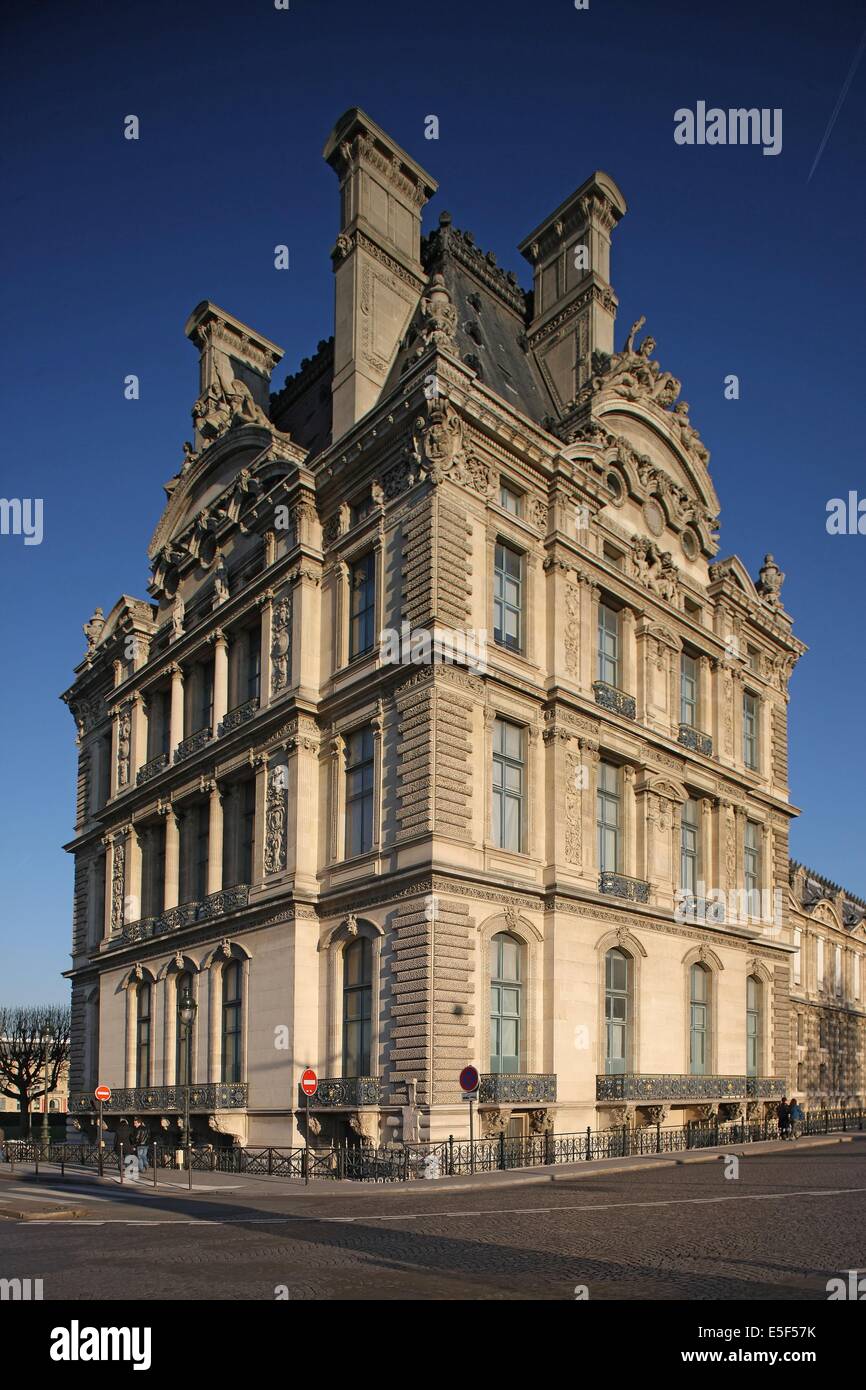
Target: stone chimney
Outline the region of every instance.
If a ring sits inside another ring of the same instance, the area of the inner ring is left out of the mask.
[[[621,191],[608,175],[598,170],[520,244],[519,250],[534,267],[534,316],[528,331],[529,345],[561,409],[571,401],[591,374],[593,352],[613,353],[617,301],[610,283],[610,237],[612,229],[627,210]]]
[[[192,312],[185,326],[185,334],[200,351],[199,397],[193,409],[196,434],[195,445],[196,450],[223,431],[232,422],[267,423],[271,374],[283,355],[281,348],[209,301],[201,301]]]
[[[332,256],[335,274],[335,323],[332,440],[336,440],[376,403],[425,284],[420,258],[421,209],[438,187],[431,177],[361,110],[352,108],[338,121],[327,142],[322,155],[339,176],[341,203],[340,230]]]

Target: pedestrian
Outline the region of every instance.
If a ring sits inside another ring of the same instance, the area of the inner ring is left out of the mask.
[[[148,1167],[148,1150],[150,1139],[149,1131],[143,1121],[139,1119],[134,1119],[133,1140],[138,1158],[140,1172],[146,1171]]]
[[[790,1127],[790,1108],[786,1097],[783,1096],[777,1108],[777,1113],[778,1131],[780,1138],[787,1139]]]
[[[802,1130],[802,1123],[805,1117],[804,1113],[796,1098],[791,1098],[789,1109],[789,1115],[792,1137],[795,1140],[800,1137]]]

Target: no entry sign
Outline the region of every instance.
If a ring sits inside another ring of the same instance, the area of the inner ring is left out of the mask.
[[[463,1091],[467,1093],[473,1093],[478,1089],[479,1083],[479,1074],[477,1069],[472,1065],[467,1065],[461,1072],[459,1078],[459,1083]]]
[[[313,1069],[308,1068],[303,1072],[300,1083],[302,1091],[305,1096],[312,1097],[317,1092],[317,1075]]]
[[[95,1088],[94,1095],[96,1100],[102,1103],[110,1101],[111,1097],[111,1089],[107,1085],[101,1084]]]

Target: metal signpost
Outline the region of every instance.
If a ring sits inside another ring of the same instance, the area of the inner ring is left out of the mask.
[[[300,1081],[302,1091],[305,1096],[306,1124],[304,1166],[304,1175],[305,1185],[309,1184],[309,1158],[310,1146],[309,1142],[310,1130],[310,1098],[316,1094],[318,1082],[316,1072],[311,1068],[305,1068]]]
[[[470,1171],[474,1172],[475,1168],[474,1133],[474,1106],[480,1079],[478,1069],[473,1065],[468,1065],[460,1072],[459,1083],[464,1094],[463,1098],[469,1101],[470,1158]]]
[[[110,1101],[111,1097],[111,1090],[107,1085],[101,1084],[95,1088],[94,1096],[98,1104],[98,1127],[97,1131],[98,1165],[99,1177],[103,1176],[104,1170],[103,1153],[104,1149],[103,1132],[103,1103]]]

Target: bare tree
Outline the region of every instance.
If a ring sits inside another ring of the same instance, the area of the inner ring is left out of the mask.
[[[19,1102],[22,1119],[22,1132],[30,1134],[30,1104],[56,1089],[62,1065],[68,1060],[70,1045],[70,1010],[62,1006],[0,1006],[0,1094]],[[47,1086],[46,1081],[46,1055],[47,1059]]]

